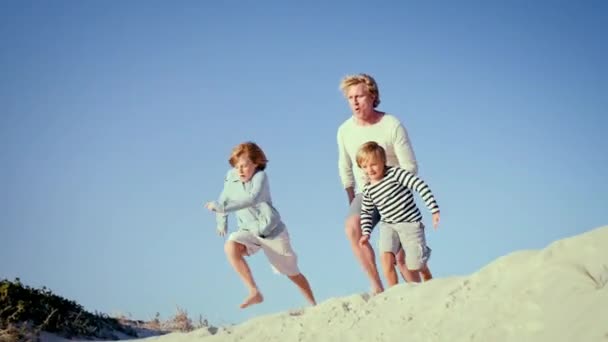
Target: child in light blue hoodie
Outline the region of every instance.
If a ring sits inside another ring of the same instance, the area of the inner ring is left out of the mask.
[[[249,290],[249,295],[239,307],[243,308],[263,302],[263,296],[254,280],[250,269],[244,257],[252,255],[262,249],[275,271],[285,275],[301,290],[305,297],[312,305],[316,304],[313,293],[305,276],[300,272],[297,262],[297,256],[291,245],[288,231],[279,214],[272,204],[268,179],[265,169],[268,162],[264,153],[258,145],[252,142],[246,142],[235,146],[228,161],[233,168],[229,170],[226,176],[223,190],[217,201],[208,202],[204,207],[216,213],[218,234],[224,236],[227,232],[227,215],[231,212],[235,213],[238,224],[238,230],[230,234],[225,246],[225,250],[228,260],[239,275]]]

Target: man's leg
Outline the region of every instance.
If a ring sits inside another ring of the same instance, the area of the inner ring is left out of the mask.
[[[240,306],[241,308],[245,308],[251,305],[260,303],[263,301],[263,297],[254,280],[250,269],[244,257],[247,253],[246,246],[235,241],[228,240],[225,245],[225,252],[229,262],[242,279],[249,291],[249,295]]]
[[[372,286],[372,290],[374,294],[380,293],[384,290],[376,265],[374,252],[369,242],[362,246],[358,243],[362,235],[360,225],[360,215],[352,215],[346,220],[345,229],[346,235],[350,242],[352,250],[367,274]]]
[[[392,287],[398,283],[398,278],[397,274],[395,270],[395,255],[391,252],[382,252],[382,264],[383,272],[388,283],[388,287]]]

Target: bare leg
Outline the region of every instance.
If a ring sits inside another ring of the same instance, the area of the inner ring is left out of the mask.
[[[403,249],[400,249],[396,256],[395,261],[396,259],[396,264],[405,282],[409,282],[412,281],[407,278],[411,278],[409,274],[409,269],[407,269],[407,267],[405,263],[405,255]]]
[[[234,241],[228,241],[225,245],[225,252],[229,262],[242,279],[249,291],[249,295],[240,306],[241,308],[245,308],[251,305],[257,304],[263,302],[263,297],[254,280],[250,269],[244,257],[246,254],[246,247],[243,245]]]
[[[288,277],[300,290],[311,305],[316,305],[316,302],[311,288],[309,283],[306,278],[302,273],[292,276],[288,276]]]
[[[402,247],[397,254],[396,259],[397,264],[401,274],[404,280],[409,283],[415,282],[419,282],[421,281],[419,272],[417,271],[412,271],[408,269],[406,264],[405,261],[405,253]]]
[[[395,255],[390,252],[383,252],[382,255],[382,266],[385,277],[387,279],[388,287],[392,287],[398,283],[398,278],[397,274],[395,270]]]
[[[361,235],[360,222],[360,215],[353,215],[347,219],[345,227],[346,234],[351,244],[352,250],[367,274],[371,282],[374,295],[384,290],[375,262],[375,257],[373,249],[369,243],[362,246],[359,243]]]

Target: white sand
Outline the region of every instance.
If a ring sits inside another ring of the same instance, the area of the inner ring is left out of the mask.
[[[519,251],[500,258],[468,277],[439,278],[420,285],[401,284],[369,300],[365,294],[331,299],[298,313],[288,312],[256,318],[227,329],[220,329],[214,336],[204,329],[185,334],[172,334],[150,338],[144,341],[172,342],[193,341],[217,342],[224,341],[261,342],[284,341],[471,341],[573,341],[577,342],[608,341],[608,235],[608,225],[574,237],[558,241],[539,251]]]
[[[214,334],[204,328],[188,333],[174,333],[137,341],[176,342],[197,341],[212,342],[235,341],[249,342],[296,341],[484,341],[573,341],[577,342],[608,341],[608,229],[608,225],[574,237],[558,241],[539,251],[519,251],[500,258],[468,277],[439,278],[426,283],[416,285],[400,284],[371,299],[366,295],[353,295],[349,297],[331,299],[298,312],[288,312],[259,317],[229,328],[222,328]]]

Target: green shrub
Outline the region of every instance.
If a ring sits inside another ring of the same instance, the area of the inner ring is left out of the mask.
[[[77,336],[86,337],[94,337],[108,339],[117,339],[113,332],[120,332],[130,336],[137,337],[136,333],[132,328],[123,326],[115,319],[102,314],[88,312],[80,305],[75,302],[56,295],[45,287],[38,289],[23,285],[17,277],[14,281],[5,279],[0,280],[0,330],[9,331],[16,326],[29,326],[37,332],[42,330],[55,333],[68,338]]]

